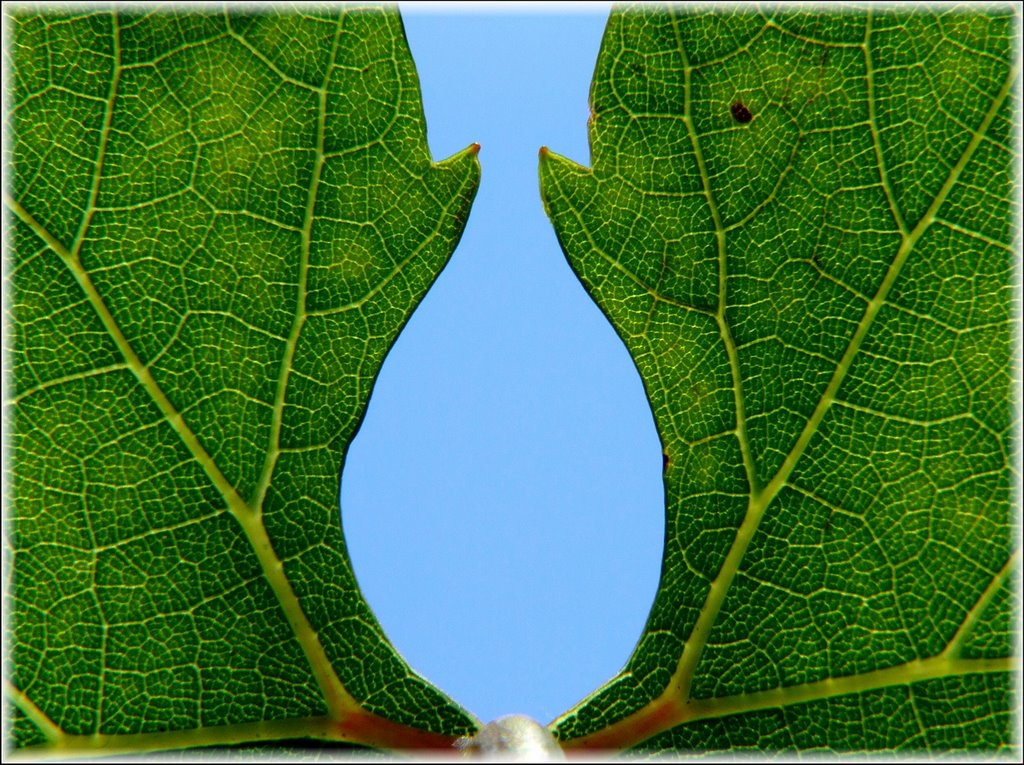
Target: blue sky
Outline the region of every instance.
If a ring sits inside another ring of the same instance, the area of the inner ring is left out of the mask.
[[[588,165],[586,130],[590,81],[609,5],[588,5],[582,13],[563,5],[555,12],[474,6],[468,11],[402,4],[406,30],[421,80],[430,146],[436,160],[480,142],[483,181],[464,236],[450,263],[417,310],[385,362],[360,432],[351,448],[342,477],[342,520],[358,580],[389,637],[412,666],[485,722],[503,714],[526,713],[546,723],[612,676],[625,662],[639,636],[656,589],[663,543],[662,453],[639,376],[623,345],[574,277],[543,211],[538,191],[537,151],[543,145]]]

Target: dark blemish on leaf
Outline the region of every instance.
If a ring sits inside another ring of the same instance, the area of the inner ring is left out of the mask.
[[[667,469],[670,463],[670,459],[667,453],[663,453],[663,471]]]
[[[736,101],[731,106],[731,112],[734,119],[738,122],[744,124],[748,123],[753,119],[753,115],[746,105],[740,101]]]

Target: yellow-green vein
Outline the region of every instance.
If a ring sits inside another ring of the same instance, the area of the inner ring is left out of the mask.
[[[1021,551],[1018,547],[1010,556],[1002,568],[994,575],[973,606],[969,610],[957,631],[941,655],[953,658],[959,657],[963,647],[964,643],[994,597],[1020,563]]]
[[[737,349],[726,317],[727,301],[727,257],[726,234],[714,195],[701,148],[691,117],[691,70],[680,35],[677,16],[674,8],[670,13],[684,75],[684,121],[698,167],[708,207],[714,223],[719,265],[718,288],[718,305],[715,317],[728,358],[732,382],[736,418],[735,431],[742,457],[751,497],[755,496],[759,488],[756,468],[746,429],[746,417]],[[734,575],[760,520],[761,513],[754,512],[752,499],[748,511],[722,568],[711,585],[703,608],[684,646],[676,670],[663,694],[687,699],[695,670]]]
[[[52,721],[21,689],[17,688],[11,681],[4,678],[4,693],[14,706],[29,720],[35,725],[50,743],[56,743],[64,737],[64,733],[57,724]]]
[[[133,349],[116,322],[79,259],[54,237],[17,202],[5,194],[5,204],[47,243],[69,268],[135,376],[225,500],[227,510],[239,521],[255,552],[265,575],[290,625],[308,660],[331,714],[338,717],[359,707],[343,687],[327,657],[316,633],[310,624],[274,550],[262,522],[227,479]]]

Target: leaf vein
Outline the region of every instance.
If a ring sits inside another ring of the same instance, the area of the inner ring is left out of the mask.
[[[684,74],[684,121],[697,164],[707,204],[714,223],[719,265],[718,284],[718,304],[715,317],[727,356],[732,379],[736,420],[735,433],[742,456],[751,497],[755,496],[759,484],[756,467],[746,429],[746,418],[737,347],[733,339],[726,315],[727,303],[727,263],[726,232],[712,191],[710,178],[691,118],[691,79],[692,69],[687,58],[679,27],[679,18],[675,9],[670,9],[670,18]],[[699,616],[685,644],[676,669],[664,693],[683,699],[688,697],[695,669],[747,545],[761,517],[751,514],[749,504],[748,511],[739,529],[721,570],[712,582]]]
[[[864,55],[867,92],[868,124],[871,134],[881,185],[889,208],[897,227],[902,234],[906,235],[907,229],[905,219],[898,205],[889,180],[887,167],[882,149],[876,112],[876,100],[874,78],[874,69],[871,54],[870,40],[872,31],[873,11],[868,6],[866,17],[864,41],[862,47]]]
[[[20,689],[9,680],[5,678],[4,683],[5,694],[14,706],[24,714],[43,734],[50,743],[60,742],[64,737],[62,729],[57,725]]]
[[[786,482],[836,397],[837,392],[864,340],[913,248],[936,219],[936,213],[947,197],[960,173],[972,156],[1017,78],[1019,68],[1013,67],[1000,91],[993,100],[988,111],[958,161],[952,169],[927,211],[911,231],[904,235],[901,245],[878,290],[866,308],[855,332],[807,424],[776,474],[765,488],[759,499],[767,505]]]
[[[972,607],[966,614],[961,624],[941,655],[954,659],[960,657],[964,644],[986,609],[996,595],[1000,588],[1020,562],[1022,549],[1018,548],[1011,554],[1002,568],[994,574],[988,584]]]

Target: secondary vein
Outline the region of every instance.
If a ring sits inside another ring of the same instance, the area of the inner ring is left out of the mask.
[[[310,665],[332,717],[338,719],[361,708],[346,690],[335,672],[284,571],[282,562],[274,550],[258,512],[243,499],[221,470],[133,348],[93,283],[79,256],[98,193],[101,169],[97,167],[89,208],[86,212],[73,249],[66,247],[29,213],[22,205],[5,193],[4,200],[8,207],[43,239],[68,267],[135,376],[224,499],[227,509],[239,522],[253,549],[288,622]],[[283,380],[275,411],[278,433],[280,429],[280,410],[283,406],[283,392],[294,351],[294,341],[301,327],[301,311],[293,326],[287,353],[282,365]],[[326,94],[326,83],[321,99],[320,140],[322,144]],[[308,225],[304,231],[304,259],[308,254]],[[315,182],[308,205],[310,211],[315,203]],[[317,172],[322,166],[322,145],[319,145]],[[305,268],[303,264],[300,282],[303,290]],[[264,471],[269,475],[273,467],[271,463]]]
[[[764,489],[760,499],[767,505],[785,484],[834,400],[839,388],[846,376],[858,351],[886,300],[889,293],[914,247],[935,220],[938,212],[968,162],[981,142],[1017,78],[1019,71],[1018,67],[1013,67],[1003,85],[961,156],[948,175],[928,209],[909,234],[905,234],[896,255],[875,295],[869,302],[851,340],[837,366],[830,381],[796,442],[776,474]]]
[[[17,687],[9,680],[4,678],[4,693],[12,704],[39,729],[50,743],[56,743],[64,738],[64,734],[60,727],[49,718],[21,689]]]
[[[820,701],[841,696],[868,692],[944,678],[969,675],[1004,673],[1019,670],[1019,660],[1013,657],[974,659],[955,658],[940,655],[878,670],[751,693],[685,701],[664,696],[634,713],[593,734],[564,742],[562,747],[572,750],[581,749],[604,750],[629,748],[679,725],[703,719],[720,719],[729,716]]]
[[[962,623],[942,654],[952,658],[959,657],[964,644],[989,604],[1020,562],[1021,552],[1019,547],[1009,557],[1006,563],[992,578],[973,606],[967,613]]]
[[[718,305],[715,318],[729,362],[736,414],[735,430],[752,498],[756,495],[759,488],[756,467],[746,429],[746,416],[738,354],[726,316],[727,300],[727,263],[726,234],[711,186],[702,151],[691,118],[691,70],[678,29],[678,21],[674,10],[670,10],[673,27],[684,73],[684,121],[699,170],[706,200],[714,223],[719,262]],[[722,568],[711,585],[700,615],[685,643],[678,665],[664,693],[683,700],[688,697],[695,669],[744,552],[760,520],[761,514],[753,512],[748,505],[748,511]]]

